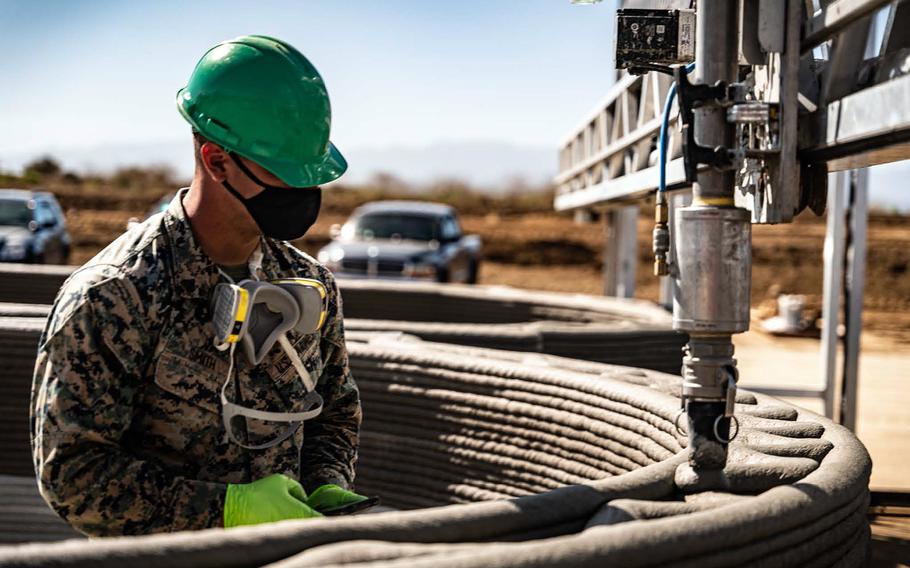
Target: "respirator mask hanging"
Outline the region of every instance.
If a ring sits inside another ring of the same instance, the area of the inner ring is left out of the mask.
[[[227,439],[247,449],[264,449],[277,445],[294,434],[303,422],[320,415],[323,404],[322,397],[315,391],[317,378],[311,375],[285,334],[292,330],[303,335],[320,331],[326,317],[327,302],[326,289],[320,281],[304,278],[287,278],[268,282],[251,280],[244,280],[236,284],[221,283],[216,285],[212,302],[216,349],[231,351],[229,368],[221,390],[222,415]],[[242,351],[252,365],[258,365],[277,342],[285,352],[306,388],[303,409],[297,412],[282,412],[264,411],[246,407],[228,400],[227,389],[233,375],[235,351],[239,343]],[[287,425],[281,434],[262,443],[243,443],[237,436],[249,432],[248,421],[257,421],[256,424],[271,423],[283,423]]]

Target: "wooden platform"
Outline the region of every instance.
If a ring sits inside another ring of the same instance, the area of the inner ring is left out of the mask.
[[[869,512],[873,542],[871,566],[875,568],[910,567],[910,493],[873,492]]]

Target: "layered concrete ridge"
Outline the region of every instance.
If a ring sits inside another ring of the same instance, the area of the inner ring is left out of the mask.
[[[51,304],[63,283],[76,268],[72,266],[0,263],[0,302],[26,303],[33,304]]]
[[[639,300],[531,291],[499,286],[478,286],[369,280],[339,280],[339,286],[343,296],[346,329],[353,331],[400,331],[430,341],[509,350],[543,353],[593,361],[647,368],[677,374],[682,365],[682,349],[688,337],[672,330],[672,318],[666,311],[649,302]]]
[[[867,555],[869,532],[866,516],[870,459],[853,434],[829,421],[766,396],[740,393],[735,407],[741,431],[731,446],[729,465],[722,475],[699,475],[687,466],[684,432],[677,432],[679,378],[660,373],[547,356],[428,343],[402,335],[359,333],[349,339],[351,362],[362,390],[365,415],[359,491],[380,494],[387,504],[404,510],[331,519],[287,522],[248,528],[0,548],[0,566],[268,566],[291,567],[365,566],[464,567],[497,566],[862,566]]]
[[[671,316],[653,303],[637,300],[530,291],[500,286],[476,286],[395,281],[343,279],[339,281],[345,306],[345,321],[348,329],[358,331],[402,331],[428,340],[482,347],[544,353],[586,360],[648,368],[676,374],[681,369],[682,351],[688,337],[672,330]],[[76,267],[0,264],[0,303],[52,304],[59,288]]]
[[[0,475],[33,476],[34,472],[31,455],[29,425],[30,393],[39,339],[44,327],[47,307],[43,306],[0,304]],[[0,526],[3,515],[0,511]]]

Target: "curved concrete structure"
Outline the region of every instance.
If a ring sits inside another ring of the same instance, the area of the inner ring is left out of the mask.
[[[672,330],[672,319],[669,313],[647,301],[522,290],[501,286],[475,286],[370,280],[339,280],[344,304],[346,329],[353,331],[400,331],[429,341],[490,348],[542,353],[600,362],[640,367],[678,374],[682,364],[682,349],[688,337]]]
[[[40,304],[51,304],[63,283],[77,267],[64,265],[48,265],[0,263],[0,302],[6,302]]]
[[[338,281],[345,304],[346,327],[355,331],[402,331],[428,340],[482,347],[544,353],[594,361],[648,368],[678,374],[682,363],[682,350],[688,336],[673,331],[670,314],[646,301],[521,290],[502,286],[477,286],[395,281],[345,279]],[[9,311],[15,303],[51,305],[60,286],[76,267],[69,266],[0,264],[0,300]]]
[[[31,457],[29,423],[31,385],[39,339],[45,325],[45,316],[34,315],[31,306],[5,306],[0,303],[0,475],[34,476],[34,468]],[[11,312],[18,314],[11,317]]]
[[[363,394],[365,416],[359,490],[380,494],[388,505],[407,510],[332,519],[287,522],[250,528],[0,548],[0,566],[278,566],[285,567],[372,566],[457,567],[504,566],[860,566],[867,556],[869,533],[866,512],[871,464],[865,449],[851,433],[823,418],[764,396],[740,393],[736,409],[741,431],[731,447],[729,465],[722,475],[699,476],[687,466],[684,433],[676,432],[678,378],[660,373],[540,355],[427,343],[402,335],[358,333],[350,338],[351,361]]]

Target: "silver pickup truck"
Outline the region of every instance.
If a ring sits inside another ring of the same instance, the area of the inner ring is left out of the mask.
[[[476,283],[481,259],[481,241],[479,236],[462,234],[456,211],[448,205],[414,201],[383,201],[366,204],[356,209],[344,225],[332,227],[332,242],[319,251],[318,259],[337,275],[348,277],[401,279],[417,279],[444,282]]]

